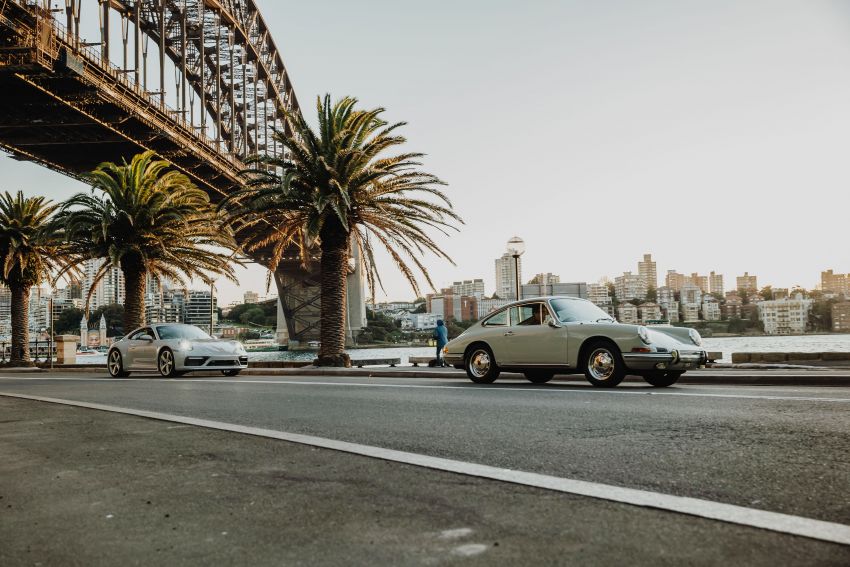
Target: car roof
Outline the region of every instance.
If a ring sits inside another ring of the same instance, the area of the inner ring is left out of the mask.
[[[526,298],[506,304],[498,309],[499,310],[504,308],[536,301],[547,301],[557,299],[577,300],[584,301],[590,301],[585,298],[581,298],[569,296],[550,295],[546,296],[541,296]]]

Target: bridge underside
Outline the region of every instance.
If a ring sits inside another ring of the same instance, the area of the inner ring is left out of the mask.
[[[240,184],[239,172],[246,168],[244,161],[228,150],[221,140],[213,140],[197,130],[187,118],[166,107],[151,93],[128,81],[119,70],[102,63],[94,53],[74,45],[68,37],[57,31],[49,12],[28,4],[0,1],[0,147],[18,160],[34,162],[73,177],[92,170],[103,161],[121,162],[142,151],[152,150],[170,162],[208,192],[214,202]],[[303,271],[294,263],[279,268],[276,278],[285,323],[282,335],[294,344],[319,340],[320,289],[315,274]],[[365,326],[365,307],[359,267],[349,280],[349,329]]]

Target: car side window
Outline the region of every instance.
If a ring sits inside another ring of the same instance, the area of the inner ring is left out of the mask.
[[[139,338],[147,331],[144,329],[139,329],[128,336],[128,340],[139,340]]]
[[[511,321],[512,325],[528,326],[531,325],[541,325],[543,321],[542,310],[543,306],[539,303],[535,303],[531,304],[523,305],[511,308]]]
[[[503,310],[491,316],[483,322],[483,326],[506,326],[508,323],[508,310]]]

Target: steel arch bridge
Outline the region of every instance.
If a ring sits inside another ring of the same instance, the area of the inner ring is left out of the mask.
[[[75,178],[104,161],[119,161],[145,150],[153,150],[204,188],[214,201],[233,190],[249,157],[259,154],[282,155],[284,150],[272,135],[275,130],[288,132],[284,114],[300,112],[288,71],[254,0],[63,0],[0,0],[0,147],[16,159],[35,162]],[[277,331],[293,344],[318,339],[320,306],[316,274],[302,270],[297,260],[284,261],[275,274],[284,324]],[[350,330],[366,325],[360,265],[349,277]],[[95,42],[85,38],[91,29]]]

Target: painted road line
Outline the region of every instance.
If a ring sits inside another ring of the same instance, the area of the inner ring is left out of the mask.
[[[230,423],[108,405],[45,397],[0,392],[2,396],[81,407],[154,419],[280,440],[432,469],[611,501],[631,505],[667,511],[844,545],[850,545],[850,526],[836,523],[688,497],[676,496],[635,489],[495,467],[313,436],[239,425]]]
[[[598,394],[613,395],[693,397],[781,401],[796,401],[842,403],[850,403],[850,398],[828,397],[733,394],[726,394],[699,392],[688,392],[643,388],[639,390],[626,388],[615,389],[600,389],[589,386],[578,389],[558,387],[557,384],[530,388],[528,387],[455,385],[366,383],[346,382],[327,382],[310,379],[302,380],[262,380],[211,378],[180,378],[176,379],[154,378],[83,378],[77,377],[59,378],[42,378],[32,377],[20,378],[0,377],[0,381],[11,380],[73,382],[150,382],[154,380],[158,383],[176,382],[234,384],[287,385],[334,387],[416,389],[431,389],[460,390],[480,392],[528,392],[553,394],[558,393]]]

